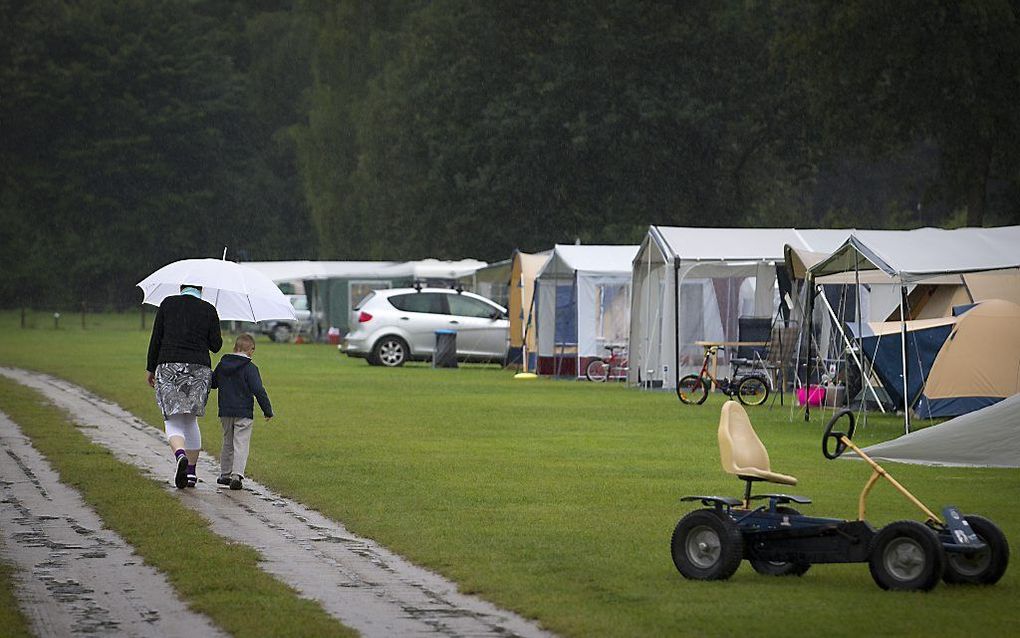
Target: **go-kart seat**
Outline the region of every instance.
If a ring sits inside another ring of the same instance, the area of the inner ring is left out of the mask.
[[[729,400],[722,406],[718,434],[721,462],[725,472],[735,475],[746,483],[744,504],[749,504],[752,481],[765,481],[788,485],[797,485],[797,478],[771,471],[767,450],[756,434],[745,410],[737,401]]]

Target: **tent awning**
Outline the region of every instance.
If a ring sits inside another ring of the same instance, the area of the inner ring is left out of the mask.
[[[907,231],[856,231],[827,258],[810,267],[809,273],[816,280],[824,276],[857,271],[879,271],[901,283],[912,283],[946,275],[989,271],[1020,267],[1020,225],[995,228],[964,228],[952,230],[925,228]]]

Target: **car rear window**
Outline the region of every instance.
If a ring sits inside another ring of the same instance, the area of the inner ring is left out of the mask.
[[[375,291],[371,291],[363,297],[353,308],[356,311],[361,309],[369,300],[375,296],[376,292]]]
[[[413,312],[439,314],[446,314],[445,295],[433,293],[415,293],[396,295],[389,297],[389,301],[396,309],[408,312]]]

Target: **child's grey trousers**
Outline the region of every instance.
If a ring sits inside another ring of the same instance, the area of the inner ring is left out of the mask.
[[[249,452],[249,447],[254,420],[250,418],[240,417],[220,417],[223,431],[223,443],[220,456],[221,468],[221,476],[228,476],[233,474],[243,478]]]

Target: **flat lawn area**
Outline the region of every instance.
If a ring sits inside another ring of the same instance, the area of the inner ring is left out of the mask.
[[[752,631],[757,634],[914,635],[935,628],[949,635],[1020,635],[1017,565],[993,588],[940,587],[928,594],[883,592],[873,583],[866,565],[814,566],[803,578],[766,578],[744,563],[730,581],[718,583],[684,581],[672,565],[668,543],[675,523],[691,506],[677,500],[685,494],[741,494],[742,483],[721,471],[716,438],[720,400],[713,396],[705,406],[684,406],[671,394],[566,381],[517,381],[497,367],[471,366],[435,371],[422,363],[384,370],[341,357],[334,346],[260,343],[256,357],[278,416],[270,425],[258,420],[249,468],[252,477],[347,524],[352,529],[456,580],[464,589],[530,616],[564,635],[731,635]],[[17,313],[0,314],[0,363],[48,371],[114,400],[155,426],[162,426],[143,372],[148,333],[140,331],[138,314],[103,318],[83,332],[78,319],[57,331],[41,320],[35,329],[19,330]],[[819,447],[824,420],[815,414],[812,424],[778,406],[750,409],[752,421],[769,450],[774,470],[799,477],[797,488],[776,488],[813,498],[801,511],[827,516],[855,517],[858,495],[870,473],[864,463],[823,459]],[[887,464],[887,469],[933,509],[950,503],[997,522],[1015,549],[1020,531],[1020,474],[1014,470],[956,469]],[[869,520],[878,525],[917,516],[912,506],[888,485],[879,484],[869,502]],[[871,418],[856,437],[862,445],[892,438],[903,428],[899,418]],[[214,397],[202,423],[206,449],[217,452],[220,444]]]

